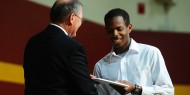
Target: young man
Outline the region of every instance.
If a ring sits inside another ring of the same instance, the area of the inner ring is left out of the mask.
[[[33,36],[28,42],[25,49],[24,60],[24,65],[25,87],[25,95],[97,95],[97,92],[94,83],[91,79],[88,70],[88,66],[85,51],[82,45],[76,41],[71,38],[75,37],[78,29],[81,25],[83,16],[82,4],[77,0],[57,0],[51,9],[50,16],[51,24],[47,26],[45,30]]]
[[[174,93],[174,88],[166,67],[165,64],[164,60],[161,53],[159,49],[153,46],[144,44],[138,43],[130,37],[130,33],[132,30],[132,24],[130,23],[130,19],[128,14],[125,10],[117,8],[111,10],[106,14],[104,19],[105,23],[105,27],[109,38],[112,43],[113,47],[112,51],[96,63],[94,70],[94,75],[99,78],[109,79],[114,81],[117,80],[122,83],[129,85],[129,87],[122,87],[113,85],[103,84],[97,84],[97,88],[98,92],[99,95],[126,95],[124,94],[131,95],[173,95]]]

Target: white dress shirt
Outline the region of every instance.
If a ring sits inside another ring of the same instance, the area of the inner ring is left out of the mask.
[[[94,75],[97,77],[111,80],[115,81],[116,80],[126,80],[135,84],[142,86],[143,90],[141,95],[174,95],[174,88],[171,80],[166,67],[165,62],[161,53],[159,49],[153,46],[148,45],[135,42],[132,38],[131,40],[131,44],[128,51],[123,57],[116,55],[114,51],[113,50],[108,54],[96,63],[94,70]],[[107,84],[98,84],[96,85],[99,95],[120,95],[117,91]],[[128,94],[126,95],[130,95],[132,94]]]

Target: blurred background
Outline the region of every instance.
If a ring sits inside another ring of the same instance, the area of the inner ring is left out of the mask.
[[[143,43],[154,45],[160,49],[166,62],[166,65],[170,75],[173,83],[175,87],[175,95],[189,95],[190,85],[190,77],[188,73],[190,72],[190,62],[188,61],[190,57],[190,13],[189,8],[190,0],[80,0],[84,6],[84,16],[85,20],[82,25],[78,32],[76,39],[83,44],[86,49],[87,54],[88,58],[89,68],[90,72],[92,73],[94,65],[96,62],[111,50],[111,45],[108,40],[105,32],[103,19],[105,14],[111,9],[116,8],[122,8],[126,10],[129,14],[133,25],[133,30],[130,36],[138,42]],[[0,4],[0,71],[0,95],[24,95],[24,83],[23,62],[23,58],[24,48],[29,38],[33,35],[37,33],[42,31],[49,23],[49,14],[50,8],[56,0],[2,0]]]

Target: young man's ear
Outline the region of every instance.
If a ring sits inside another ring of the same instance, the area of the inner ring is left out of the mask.
[[[132,24],[129,24],[127,28],[128,28],[129,32],[129,34],[132,30]]]

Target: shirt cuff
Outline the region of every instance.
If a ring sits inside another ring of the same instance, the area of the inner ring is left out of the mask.
[[[154,92],[154,88],[152,87],[148,87],[142,86],[142,95],[150,95]]]

